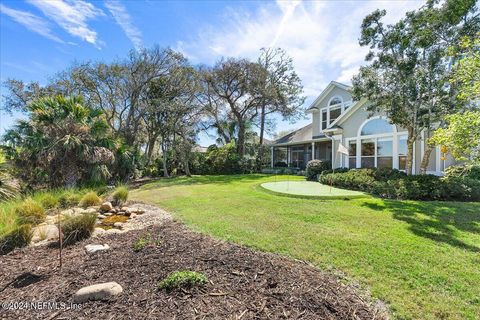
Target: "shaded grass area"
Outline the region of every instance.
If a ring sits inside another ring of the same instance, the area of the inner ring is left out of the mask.
[[[265,251],[276,252],[311,262],[321,268],[344,272],[351,279],[369,289],[374,296],[386,302],[396,319],[477,319],[480,313],[480,203],[403,201],[385,200],[373,198],[345,200],[319,200],[282,197],[263,191],[258,184],[286,178],[261,175],[244,175],[240,176],[208,176],[159,180],[132,192],[130,198],[159,205],[195,229],[231,241],[254,247]],[[302,177],[290,176],[290,181],[302,180]]]

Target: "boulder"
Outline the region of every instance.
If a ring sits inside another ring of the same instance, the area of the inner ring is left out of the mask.
[[[96,217],[99,219],[104,219],[107,217],[105,215],[101,214],[100,214]]]
[[[119,295],[123,292],[123,288],[119,284],[115,282],[108,282],[106,283],[102,283],[88,286],[80,289],[74,294],[73,299],[73,303],[82,303],[87,301],[104,300],[108,300],[113,298]]]
[[[124,206],[120,208],[120,212],[121,211],[125,212],[129,210],[129,207]]]
[[[85,248],[86,252],[91,254],[92,253],[98,252],[105,251],[109,250],[110,248],[108,244],[100,245],[102,244],[89,244],[85,246]]]
[[[119,222],[115,222],[113,226],[117,228],[122,228],[123,224],[124,223]]]
[[[59,235],[58,227],[56,225],[50,224],[43,224],[38,226],[33,229],[32,242],[38,242],[44,240],[51,240],[58,239]]]
[[[112,206],[111,202],[105,202],[100,206],[100,210],[103,212],[108,212],[113,209],[113,204]]]
[[[96,227],[93,232],[91,236],[94,237],[96,237],[106,233],[106,230],[102,228],[98,227]]]
[[[107,212],[102,215],[106,216],[110,216],[114,214],[113,213]]]
[[[117,213],[118,210],[115,208],[112,209],[108,212],[113,213],[115,213],[113,214]]]

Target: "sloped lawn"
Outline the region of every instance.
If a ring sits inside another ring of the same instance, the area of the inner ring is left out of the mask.
[[[178,218],[194,229],[234,242],[308,261],[322,268],[344,273],[349,281],[358,282],[374,296],[386,302],[396,319],[476,319],[480,317],[480,203],[400,201],[387,201],[373,198],[349,200],[319,200],[290,198],[265,192],[259,186],[262,182],[279,180],[286,178],[260,175],[245,175],[241,176],[208,176],[162,180],[145,185],[131,193],[132,199],[156,204],[170,211]],[[301,177],[289,177],[290,181]]]

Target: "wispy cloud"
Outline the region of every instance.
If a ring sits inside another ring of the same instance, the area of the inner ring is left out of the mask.
[[[205,25],[197,35],[190,39],[177,44],[190,58],[199,62],[212,62],[222,56],[246,57],[254,59],[259,55],[259,48],[273,46],[284,48],[294,60],[295,68],[304,83],[305,93],[312,100],[330,80],[337,80],[348,83],[364,60],[367,49],[359,46],[360,26],[364,17],[378,8],[387,10],[386,22],[391,23],[401,18],[406,12],[420,7],[424,1],[360,1],[342,2],[330,1],[294,2],[277,1],[277,3],[266,2],[259,6],[256,12],[243,11],[236,8],[227,10],[221,29],[216,25]]]
[[[92,4],[81,0],[74,1],[70,0],[58,0],[54,1],[46,0],[28,0],[28,2],[40,9],[46,16],[54,21],[65,30],[72,35],[78,37],[87,42],[92,44],[98,48],[103,44],[98,40],[96,31],[91,28],[87,23],[87,20],[106,15],[103,11]]]
[[[106,0],[105,5],[113,16],[116,22],[118,23],[132,43],[137,50],[142,49],[143,45],[142,35],[138,28],[133,25],[131,17],[127,11],[124,5],[117,0]]]
[[[47,21],[31,13],[24,11],[16,10],[8,7],[0,3],[0,12],[10,17],[15,21],[20,24],[24,26],[31,31],[51,40],[61,43],[65,43],[60,38],[53,34]]]

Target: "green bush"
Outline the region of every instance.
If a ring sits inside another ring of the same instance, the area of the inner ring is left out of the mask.
[[[112,195],[114,205],[120,206],[121,205],[127,201],[129,192],[127,187],[123,186],[118,186],[114,191]]]
[[[374,175],[375,179],[378,181],[386,181],[394,179],[402,178],[408,176],[403,172],[396,169],[388,168],[380,168],[375,170]]]
[[[30,242],[32,238],[32,229],[30,224],[25,224],[16,227],[12,230],[6,233],[0,237],[0,255],[6,254],[16,248],[26,247]]]
[[[466,164],[467,165],[463,165],[451,166],[445,169],[445,177],[466,177],[472,179],[480,180],[480,165]]]
[[[44,193],[46,194],[41,195],[39,199],[40,204],[46,209],[56,208],[60,203],[60,198],[50,193]]]
[[[66,245],[70,245],[87,238],[91,235],[94,230],[96,221],[96,214],[90,213],[88,214],[84,214],[72,216],[69,216],[62,222],[61,227],[63,235],[63,243]]]
[[[41,204],[37,202],[31,198],[26,198],[23,202],[16,206],[15,211],[18,218],[22,224],[31,224],[35,225],[43,222],[46,216],[45,211]]]
[[[306,170],[306,179],[309,181],[316,181],[318,180],[318,176],[324,171],[330,169],[330,162],[328,161],[316,160],[311,160],[307,163]]]
[[[164,289],[168,291],[179,288],[191,287],[195,285],[199,285],[206,284],[207,280],[206,276],[201,273],[196,272],[192,271],[176,271],[171,273],[157,285],[159,289]]]
[[[101,204],[101,200],[100,197],[98,197],[97,193],[93,191],[86,193],[81,199],[79,204],[80,206],[85,208],[86,207],[99,205]]]
[[[59,199],[60,207],[63,208],[67,208],[71,207],[76,206],[78,205],[82,197],[80,194],[72,190],[68,190],[60,195]]]
[[[375,171],[374,169],[353,169],[346,172],[339,172],[323,174],[320,175],[319,182],[323,184],[336,186],[341,188],[364,191],[369,192],[372,188],[375,181],[374,175]]]

